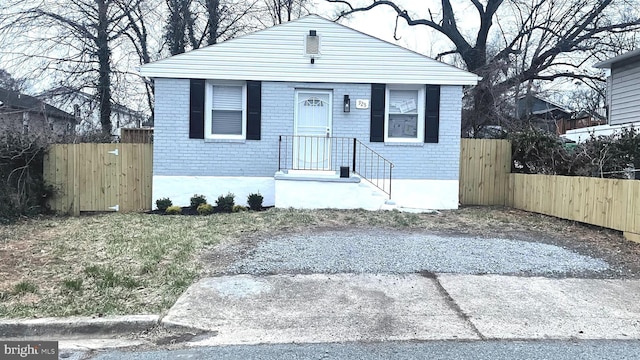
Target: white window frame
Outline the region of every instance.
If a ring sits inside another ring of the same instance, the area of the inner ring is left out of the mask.
[[[425,111],[426,103],[426,87],[423,85],[387,85],[385,92],[385,111],[384,134],[384,142],[397,143],[420,143],[424,142]],[[418,90],[418,99],[417,108],[418,112],[417,117],[417,134],[416,138],[401,138],[389,137],[389,107],[390,92],[396,90]]]
[[[205,92],[205,139],[217,139],[240,140],[245,140],[246,136],[247,118],[246,120],[247,109],[246,111],[247,103],[247,89],[246,82],[238,81],[206,81]],[[216,86],[242,86],[242,92],[242,135],[217,134],[212,134],[212,120],[213,100],[213,88]]]

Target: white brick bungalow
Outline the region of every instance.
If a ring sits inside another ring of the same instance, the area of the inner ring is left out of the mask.
[[[249,193],[260,192],[267,206],[310,208],[356,208],[379,209],[389,197],[399,206],[418,208],[449,209],[458,207],[458,189],[462,86],[476,84],[479,78],[475,75],[314,15],[143,66],[140,73],[155,80],[153,199],[168,197],[177,205],[187,205],[192,194],[204,194],[212,203],[220,194],[235,193],[237,203],[244,204]]]

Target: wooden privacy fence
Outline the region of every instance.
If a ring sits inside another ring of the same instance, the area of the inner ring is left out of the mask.
[[[120,142],[123,143],[153,143],[153,128],[121,128],[120,131],[121,131]]]
[[[623,231],[627,238],[640,241],[640,181],[633,180],[559,176],[549,175],[511,174],[511,144],[505,140],[490,140],[462,139],[460,169],[460,203],[466,205],[505,205],[524,210],[582,222]]]
[[[640,181],[621,179],[611,179],[544,175],[510,174],[509,198],[506,204],[516,208],[534,212],[587,223],[635,234],[640,234]]]
[[[58,212],[76,215],[84,211],[131,211],[151,209],[152,199],[151,187],[152,183],[152,144],[118,144],[57,144],[50,147],[44,159],[44,180],[56,188],[56,192],[50,203],[51,208]]]
[[[506,199],[509,173],[511,168],[511,146],[509,141],[505,140],[461,139],[460,168],[459,194],[461,203],[468,205],[504,205]]]

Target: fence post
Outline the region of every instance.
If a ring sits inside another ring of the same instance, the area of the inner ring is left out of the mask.
[[[356,172],[356,151],[357,139],[355,138],[353,138],[353,148],[352,165],[352,172]]]
[[[73,152],[73,162],[72,167],[73,175],[72,179],[73,183],[73,191],[72,216],[80,216],[80,156],[81,150],[80,148],[81,144],[76,145],[71,145],[67,148],[68,154]],[[67,183],[67,190],[69,186]]]

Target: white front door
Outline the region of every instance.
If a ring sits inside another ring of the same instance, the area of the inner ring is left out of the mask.
[[[332,92],[320,90],[296,90],[295,128],[293,146],[293,168],[296,170],[331,170],[331,144]]]

